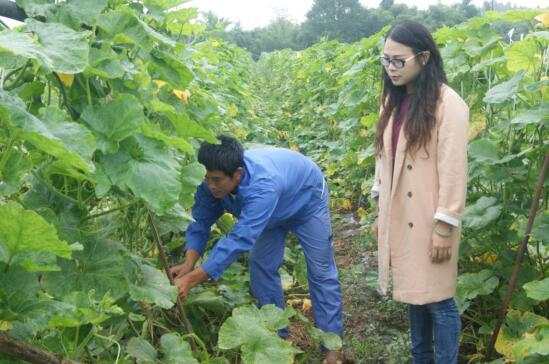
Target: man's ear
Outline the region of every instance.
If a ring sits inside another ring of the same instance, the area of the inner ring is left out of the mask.
[[[240,182],[242,178],[244,173],[244,169],[241,167],[240,167],[234,172],[233,176],[233,180],[234,178],[238,183]]]

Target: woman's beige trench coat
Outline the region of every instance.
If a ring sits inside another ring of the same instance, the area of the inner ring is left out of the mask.
[[[469,113],[467,106],[460,96],[448,86],[443,85],[436,115],[437,125],[426,149],[421,149],[412,156],[406,152],[407,142],[403,127],[400,132],[393,170],[391,151],[392,118],[388,123],[384,135],[384,151],[376,158],[375,179],[372,191],[373,197],[379,197],[378,236],[378,254],[379,288],[383,295],[387,293],[390,275],[392,272],[393,298],[398,301],[413,304],[425,304],[440,301],[454,296],[456,287],[457,265],[461,218],[465,202],[467,178],[467,140]],[[434,223],[438,219],[457,227],[447,239],[452,239],[451,259],[443,263],[432,263],[429,254],[433,238],[442,239],[434,234]]]

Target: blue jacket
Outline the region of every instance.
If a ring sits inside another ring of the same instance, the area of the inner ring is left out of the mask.
[[[319,192],[327,193],[324,177],[318,166],[309,158],[290,150],[278,148],[263,148],[246,151],[244,157],[244,174],[235,194],[231,194],[223,199],[215,199],[206,184],[202,183],[197,189],[192,214],[195,221],[188,226],[186,233],[186,248],[195,250],[202,255],[208,241],[212,224],[226,211],[239,218],[231,232],[217,243],[202,266],[211,279],[218,279],[227,267],[237,259],[238,255],[251,249],[257,239],[264,230],[287,224],[295,224],[303,221],[317,209]]]

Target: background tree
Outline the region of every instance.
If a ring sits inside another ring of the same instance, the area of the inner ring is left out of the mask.
[[[317,41],[321,38],[336,39],[346,42],[351,42],[361,38],[370,34],[371,30],[368,24],[369,16],[367,9],[361,6],[358,0],[315,0],[311,9],[307,14],[306,20],[303,24],[301,38],[305,46],[309,46]]]

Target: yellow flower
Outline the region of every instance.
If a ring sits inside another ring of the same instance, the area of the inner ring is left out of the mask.
[[[190,91],[186,89],[184,90],[175,89],[172,91],[175,96],[180,99],[183,103],[187,104],[191,95]]]
[[[545,28],[549,27],[549,12],[545,12],[535,17],[535,20],[540,21],[538,22],[542,23]]]
[[[61,81],[65,87],[71,87],[74,81],[74,74],[71,74],[57,73],[58,76]]]

